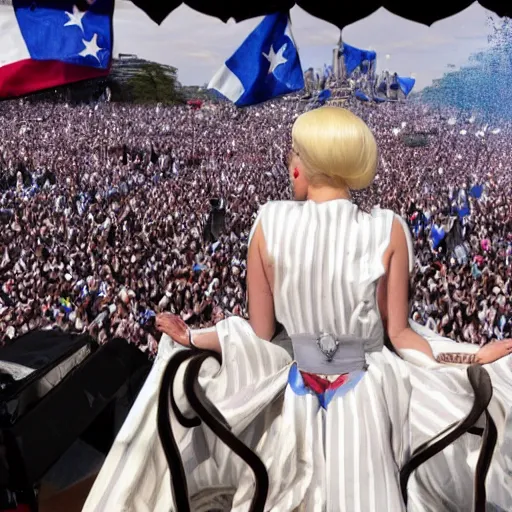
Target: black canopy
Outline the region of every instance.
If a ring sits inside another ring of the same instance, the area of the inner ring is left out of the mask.
[[[152,19],[159,24],[174,10],[183,3],[202,13],[216,17],[226,22],[231,18],[238,22],[253,17],[264,15],[278,11],[288,11],[296,4],[312,15],[342,28],[368,16],[381,7],[397,15],[407,19],[429,25],[439,20],[456,14],[470,6],[474,2],[470,0],[431,0],[419,2],[412,0],[367,0],[363,2],[358,0],[303,0],[296,2],[288,0],[253,0],[253,3],[239,0],[190,0],[183,2],[176,0],[132,0],[132,2],[144,11]],[[512,17],[512,3],[508,0],[480,0],[480,5],[500,16]]]

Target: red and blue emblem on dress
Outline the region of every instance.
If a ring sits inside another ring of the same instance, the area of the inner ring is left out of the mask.
[[[364,371],[356,371],[340,375],[332,382],[325,378],[318,375],[302,371],[298,369],[297,364],[293,364],[289,372],[288,383],[295,394],[300,395],[312,394],[316,395],[321,406],[326,409],[331,401],[338,396],[342,396],[354,388],[362,378],[366,372]]]

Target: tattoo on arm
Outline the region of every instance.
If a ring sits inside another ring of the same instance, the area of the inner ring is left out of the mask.
[[[436,361],[441,363],[464,364],[474,364],[476,361],[476,354],[464,353],[441,353],[436,356]]]

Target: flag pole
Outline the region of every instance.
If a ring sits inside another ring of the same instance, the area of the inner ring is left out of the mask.
[[[342,83],[345,79],[345,60],[343,54],[343,46],[342,31],[340,28],[340,32],[338,44],[338,64],[339,76],[338,78]]]
[[[192,165],[194,165],[195,153],[195,133],[196,129],[195,122],[195,110],[193,106],[189,106],[191,112],[190,113],[191,122],[192,126],[192,156],[191,154]]]
[[[287,11],[287,20],[289,25],[291,26],[292,22],[291,17],[291,12],[289,8]],[[300,104],[300,95],[295,105],[295,109],[293,110],[297,111]],[[295,42],[295,38],[293,38],[293,42],[298,53],[298,46],[296,40]],[[304,79],[304,89],[306,88],[306,84]],[[302,69],[301,70],[304,77],[304,73]]]
[[[193,139],[192,152],[193,160],[195,160],[195,152],[196,132],[196,109],[193,109],[192,115],[193,125]]]

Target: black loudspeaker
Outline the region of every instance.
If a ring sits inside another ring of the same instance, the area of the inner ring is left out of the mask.
[[[87,336],[75,336],[54,331],[40,331],[28,334],[0,350],[2,365],[0,393],[0,510],[10,509],[11,500],[30,505],[30,510],[37,510],[37,499],[33,490],[52,467],[79,438],[103,452],[108,451],[128,410],[135,399],[142,384],[152,365],[147,357],[136,347],[121,339],[114,339],[100,346]]]
[[[226,213],[225,209],[220,209],[222,210],[212,211],[211,216],[211,230],[212,234],[215,238],[219,238],[225,228],[225,221]]]
[[[225,229],[225,223],[226,213],[225,202],[223,198],[212,198],[210,201],[211,209],[204,232],[204,237],[206,241],[213,241],[218,239]]]
[[[219,210],[224,208],[224,199],[222,198],[211,198],[209,202],[210,202],[210,204],[212,211]]]

